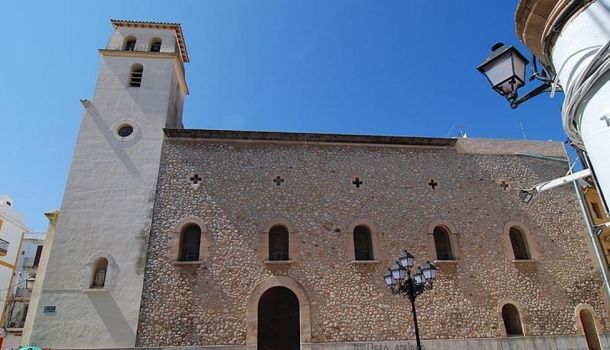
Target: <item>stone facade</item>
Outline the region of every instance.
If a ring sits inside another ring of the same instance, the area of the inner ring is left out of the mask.
[[[93,100],[81,100],[85,110],[59,219],[55,214],[39,269],[45,279],[35,284],[22,342],[49,348],[116,348],[186,346],[233,349],[257,349],[260,329],[268,331],[260,315],[273,309],[260,306],[271,290],[280,290],[291,305],[288,315],[303,349],[414,349],[410,308],[403,298],[392,296],[382,280],[385,270],[406,248],[418,258],[418,263],[436,259],[435,228],[445,229],[453,260],[436,261],[440,274],[433,288],[417,299],[420,328],[424,344],[440,349],[529,349],[533,348],[584,349],[591,334],[601,333],[596,343],[608,344],[607,325],[608,317],[599,275],[573,190],[568,186],[549,191],[527,206],[518,201],[517,190],[566,174],[567,164],[561,144],[545,142],[190,130],[182,130],[182,105],[188,90],[183,70],[188,58],[180,24],[112,20],[115,31],[101,54],[101,67]],[[516,319],[524,336],[508,337],[502,315],[504,304],[519,312]],[[365,226],[372,246],[366,261],[358,260],[354,231]],[[282,260],[273,259],[269,245],[275,225],[284,226]],[[526,241],[528,259],[516,261],[510,229],[518,228]],[[199,244],[184,254],[187,234]]]
[[[543,194],[527,205],[517,200],[518,189],[565,175],[567,168],[561,144],[546,142],[517,142],[461,139],[399,138],[273,133],[216,132],[199,130],[167,130],[163,146],[148,249],[136,345],[144,347],[226,345],[256,345],[258,296],[273,285],[290,288],[299,299],[301,343],[335,343],[400,341],[414,338],[410,308],[403,298],[391,295],[381,276],[404,248],[414,254],[419,264],[436,258],[430,230],[437,224],[449,229],[457,261],[438,262],[440,276],[432,289],[418,298],[417,305],[422,339],[492,338],[506,337],[501,314],[502,304],[510,302],[520,310],[525,336],[578,335],[574,309],[584,303],[593,310],[601,332],[605,330],[607,319],[599,275],[591,256],[589,243],[573,187],[565,186]],[[200,262],[177,262],[176,233],[190,221],[202,228]],[[279,222],[287,226],[290,234],[290,261],[269,262],[261,251],[266,249],[265,235],[270,226]],[[354,261],[352,228],[360,223],[370,228],[373,239],[374,261]],[[515,261],[507,234],[512,225],[524,231],[533,260]],[[357,177],[362,182],[358,187],[353,183]]]

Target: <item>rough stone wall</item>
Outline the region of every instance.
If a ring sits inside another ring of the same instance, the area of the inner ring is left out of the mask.
[[[566,174],[566,163],[524,156],[462,153],[451,147],[426,147],[220,141],[165,138],[146,267],[137,346],[245,344],[248,332],[246,317],[248,300],[255,286],[272,275],[291,276],[304,288],[310,301],[311,341],[317,343],[414,339],[409,304],[401,297],[391,295],[381,278],[389,265],[405,248],[415,255],[419,264],[435,258],[428,230],[430,223],[440,220],[451,225],[457,235],[459,262],[441,265],[434,288],[417,299],[420,330],[423,339],[501,337],[503,325],[498,307],[503,300],[512,300],[521,306],[527,335],[575,334],[574,309],[580,303],[590,304],[605,323],[606,314],[601,295],[601,282],[594,267],[573,187],[565,186],[536,197],[528,206],[517,198],[518,189]],[[180,220],[193,215],[205,222],[212,243],[208,258],[202,264],[188,265],[171,264],[175,257],[168,256],[170,242]],[[297,253],[292,264],[266,265],[260,253],[263,228],[276,218],[283,218],[295,227]],[[353,252],[348,249],[348,227],[359,220],[367,220],[377,228],[376,263],[353,264]],[[526,225],[537,262],[516,263],[510,258],[503,231],[511,219]],[[188,179],[195,172],[203,179],[196,188]],[[272,181],[277,175],[285,180],[279,187]],[[356,176],[364,182],[359,188],[352,184]],[[434,190],[428,183],[433,179],[439,184]],[[501,181],[510,185],[505,191]]]

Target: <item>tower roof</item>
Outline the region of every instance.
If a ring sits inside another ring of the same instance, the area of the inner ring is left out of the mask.
[[[157,22],[145,21],[121,20],[111,19],[111,23],[115,29],[122,27],[146,28],[165,29],[169,29],[175,31],[178,44],[183,62],[189,62],[188,52],[187,51],[183,33],[180,23]]]

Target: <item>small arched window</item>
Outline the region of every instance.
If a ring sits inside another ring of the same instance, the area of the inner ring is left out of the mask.
[[[502,317],[506,332],[507,336],[522,336],[524,335],[521,322],[520,316],[518,311],[515,305],[511,304],[505,304],[502,308]]]
[[[132,87],[140,87],[143,75],[143,66],[140,64],[134,64],[131,68],[129,80],[129,85]]]
[[[436,255],[438,260],[454,260],[454,256],[452,250],[449,233],[448,230],[443,227],[438,226],[434,228],[433,233]]]
[[[150,51],[153,52],[160,52],[161,50],[161,44],[162,42],[160,38],[153,38],[150,43]]]
[[[123,50],[128,51],[134,51],[136,46],[136,39],[134,36],[130,36],[126,38],[124,42]]]
[[[372,238],[370,230],[367,226],[359,225],[354,228],[353,234],[355,254],[355,260],[373,260]]]
[[[511,227],[509,231],[509,236],[514,255],[515,260],[527,260],[531,259],[525,235],[521,230],[515,227]]]
[[[104,288],[107,273],[108,265],[108,260],[105,258],[99,258],[95,264],[94,270],[93,272],[92,281],[89,288]]]
[[[192,223],[183,229],[180,236],[179,261],[199,261],[199,257],[201,236],[201,230],[199,226]]]
[[[274,261],[289,260],[289,234],[287,228],[281,225],[276,225],[271,228],[269,232],[269,260]]]

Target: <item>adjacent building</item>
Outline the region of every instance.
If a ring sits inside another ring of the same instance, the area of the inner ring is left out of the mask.
[[[12,305],[13,295],[12,291],[16,288],[25,287],[26,281],[26,277],[16,274],[18,257],[20,257],[21,245],[22,239],[25,233],[30,231],[26,225],[23,216],[16,211],[13,207],[14,202],[8,195],[0,195],[0,299],[2,300],[1,307],[2,311],[0,315],[5,315],[8,308]],[[2,341],[7,335],[6,331],[2,336]]]
[[[8,298],[8,304],[2,319],[6,335],[4,340],[3,349],[19,349],[21,338],[29,306],[32,291],[41,257],[45,239],[46,232],[37,233],[29,232],[24,234],[21,244],[21,250],[18,258],[14,275],[14,281],[23,281],[25,282],[14,283],[9,291]]]
[[[107,348],[208,346],[217,349],[411,349],[414,337],[409,305],[387,289],[382,278],[388,266],[407,248],[421,262],[434,261],[440,270],[434,288],[418,298],[420,329],[426,347],[450,349],[494,348],[527,349],[571,349],[607,345],[608,312],[600,273],[573,188],[558,188],[528,206],[518,201],[517,191],[527,185],[566,174],[568,163],[562,143],[523,141],[183,129],[182,117],[183,101],[188,92],[183,65],[189,60],[179,24],[112,20],[115,30],[105,48],[100,50],[101,66],[93,99],[82,101],[85,110],[56,230],[42,252],[43,280],[36,280],[22,342],[54,348]]]

